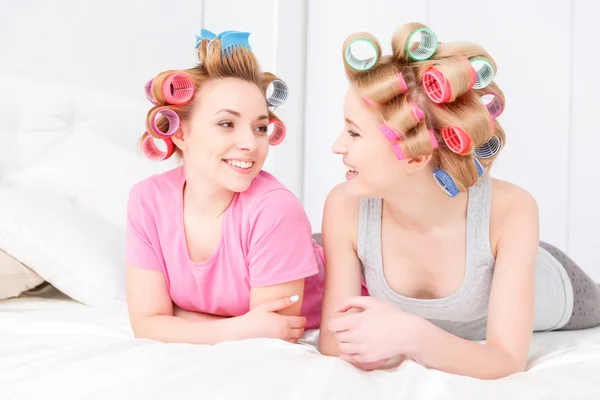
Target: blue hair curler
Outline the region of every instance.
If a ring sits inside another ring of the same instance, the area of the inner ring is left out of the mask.
[[[246,47],[249,51],[253,51],[251,47],[248,40],[250,33],[246,32],[229,31],[225,31],[219,35],[221,42],[221,47],[222,55],[229,57],[235,51],[242,47]]]
[[[434,169],[433,175],[439,185],[449,197],[453,198],[459,194],[459,190],[451,176],[444,170],[440,168]]]

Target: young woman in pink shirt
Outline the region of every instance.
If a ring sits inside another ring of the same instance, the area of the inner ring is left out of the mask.
[[[155,105],[148,114],[147,131],[140,140],[141,148],[148,157],[162,161],[175,153],[182,161],[182,166],[139,182],[131,189],[128,206],[126,260],[128,301],[131,324],[136,336],[160,341],[207,344],[258,337],[275,338],[296,343],[306,329],[319,327],[323,271],[322,250],[311,237],[311,226],[299,200],[274,177],[262,169],[270,145],[279,144],[285,135],[285,127],[271,110],[285,101],[288,86],[272,74],[262,72],[248,42],[248,33],[227,31],[217,35],[203,29],[196,42],[198,66],[184,71],[166,71],[146,84],[146,96]]]

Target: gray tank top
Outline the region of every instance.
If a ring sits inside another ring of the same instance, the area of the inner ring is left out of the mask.
[[[391,289],[384,276],[382,262],[381,232],[382,200],[377,198],[361,199],[358,232],[358,253],[365,282],[371,296],[392,302],[406,312],[423,317],[446,331],[469,340],[484,340],[486,335],[487,313],[495,262],[490,246],[489,232],[492,179],[485,175],[479,182],[468,190],[466,253],[466,268],[464,280],[459,290],[449,297],[430,299],[419,299],[402,296]],[[562,264],[547,251],[539,247],[535,275],[535,312],[534,331],[544,331],[558,329],[567,323],[573,310],[573,291],[571,282]]]

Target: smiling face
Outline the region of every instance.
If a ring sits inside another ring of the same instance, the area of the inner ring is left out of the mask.
[[[173,141],[181,149],[187,176],[200,176],[211,184],[233,192],[242,192],[248,189],[252,181],[261,170],[268,154],[269,143],[267,134],[268,112],[265,96],[254,83],[235,78],[210,79],[204,83],[196,96],[190,120],[182,122],[182,134]]]
[[[346,187],[350,195],[362,197],[373,197],[380,196],[394,186],[401,184],[405,179],[407,162],[398,160],[393,150],[392,145],[379,129],[383,122],[377,110],[369,108],[358,93],[355,87],[351,86],[346,94],[344,104],[345,125],[343,130],[333,144],[332,151],[343,156],[343,160],[347,170],[346,177],[348,181]]]

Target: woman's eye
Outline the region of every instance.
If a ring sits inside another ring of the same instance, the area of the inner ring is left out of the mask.
[[[348,130],[348,134],[349,133],[351,137],[360,137],[360,135],[354,131],[352,130]]]
[[[256,128],[257,129],[261,132],[263,133],[267,133],[268,131],[268,127],[265,125],[263,125]]]
[[[233,126],[233,123],[230,121],[222,121],[224,122],[220,122],[218,125],[223,127],[225,128],[229,128]]]

